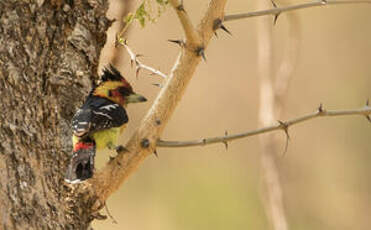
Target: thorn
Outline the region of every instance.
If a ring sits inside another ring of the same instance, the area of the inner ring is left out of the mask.
[[[204,51],[202,51],[204,50],[200,51],[201,56],[206,63],[206,59]]]
[[[176,40],[168,39],[168,41],[176,44],[180,46],[180,47],[184,47],[184,41],[182,40]]]
[[[290,140],[288,135],[286,133],[286,139],[285,148],[283,154],[283,156],[285,156],[288,150],[289,143],[289,139]]]
[[[323,104],[321,102],[318,108],[318,113],[321,114],[324,112]]]
[[[156,148],[153,153],[157,158],[159,158]]]
[[[226,151],[228,151],[228,146],[229,148],[228,143],[227,141],[223,141],[223,143],[225,146]]]
[[[222,24],[221,23],[220,28],[230,35],[232,36],[232,33]]]
[[[122,42],[124,45],[128,45],[128,43],[127,39],[123,39]]]
[[[225,146],[227,152],[228,150],[228,146],[229,148],[228,143],[225,139],[225,141],[223,141],[223,142]],[[226,138],[228,136],[228,132],[226,129],[225,134]]]
[[[274,17],[274,25],[276,25],[276,23],[280,14],[280,12],[279,12],[275,14]],[[271,2],[274,8],[277,8],[278,7],[274,0],[271,0]]]
[[[285,149],[283,153],[283,156],[285,156],[286,152],[287,152],[290,138],[288,130],[289,126],[288,124],[279,120],[278,121],[278,122],[283,130],[284,130],[286,136],[286,140]]]
[[[365,105],[367,109],[370,105],[370,102],[368,98],[366,101],[366,105]],[[371,115],[365,115],[366,119],[370,122],[371,122]]]
[[[138,79],[139,73],[141,68],[138,66],[136,68],[136,79]]]
[[[139,65],[138,64],[137,58],[145,56],[141,54],[135,54],[133,59],[132,57],[130,61],[131,67],[132,69],[135,62],[135,65]]]
[[[271,2],[274,8],[277,8],[277,4],[273,1],[275,0],[271,0]]]
[[[202,141],[204,145],[205,145],[207,141],[206,141],[205,137]]]
[[[202,46],[203,47],[198,47],[195,52],[196,52],[197,56],[201,56],[206,63],[206,59],[204,51],[204,47]]]
[[[290,139],[290,137],[288,131],[289,125],[286,123],[282,121],[278,120],[277,122],[279,123],[281,128],[283,129],[286,134],[288,139]]]
[[[276,15],[275,13],[274,20],[274,25],[276,25],[278,18],[280,14],[281,13],[277,13]]]
[[[144,148],[148,148],[150,146],[150,142],[147,138],[143,138],[145,139],[142,139],[141,143],[141,147]]]
[[[220,29],[219,28],[226,32],[227,33],[232,36],[232,33],[222,24],[222,20],[219,18],[215,19],[214,22],[213,29],[216,36],[217,36],[216,34],[216,30]]]
[[[215,30],[214,32],[214,36],[215,35],[217,39],[218,37],[218,36]]]
[[[154,83],[151,85],[157,86],[155,87],[163,88],[163,85],[159,83]]]

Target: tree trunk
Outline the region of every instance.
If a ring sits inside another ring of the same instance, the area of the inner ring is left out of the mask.
[[[108,5],[106,0],[0,0],[0,90],[1,94],[0,113],[0,229],[88,229],[93,217],[90,207],[95,203],[91,200],[87,202],[80,193],[71,198],[71,188],[64,183],[64,175],[72,148],[71,141],[70,120],[77,106],[79,106],[89,89],[92,80],[96,77],[99,55],[106,39],[106,31],[111,23],[105,16]]]

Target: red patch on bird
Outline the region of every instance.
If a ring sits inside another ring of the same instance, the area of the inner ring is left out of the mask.
[[[115,103],[118,103],[121,105],[124,105],[125,103],[125,97],[117,90],[113,90],[112,92],[111,90],[112,96],[112,97],[118,100],[119,101]]]
[[[78,142],[74,147],[73,151],[76,152],[82,149],[85,150],[83,149],[88,149],[94,147],[94,143],[88,142]]]
[[[112,96],[115,97],[122,97],[122,95],[116,90],[112,90],[114,91],[110,91],[112,92]]]

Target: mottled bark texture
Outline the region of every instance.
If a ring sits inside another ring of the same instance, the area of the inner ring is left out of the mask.
[[[0,229],[88,229],[93,217],[89,208],[94,202],[93,197],[89,202],[83,197],[85,193],[75,193],[71,198],[71,189],[65,186],[63,178],[72,148],[71,141],[70,120],[76,108],[81,102],[90,87],[91,81],[96,75],[100,51],[106,40],[106,31],[111,22],[104,16],[108,6],[106,0],[0,0],[0,7],[0,143]]]

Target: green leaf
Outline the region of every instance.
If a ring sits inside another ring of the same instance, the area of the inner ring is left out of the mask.
[[[149,14],[147,12],[145,8],[145,2],[143,2],[138,8],[136,12],[135,17],[139,22],[143,28],[145,26],[146,18],[149,18]]]
[[[139,6],[134,14],[129,14],[125,19],[126,24],[130,24],[133,20],[137,20],[140,24],[143,28],[144,27],[147,21],[154,22],[155,22],[157,18],[161,16],[161,14],[165,11],[166,7],[166,5],[170,2],[167,0],[156,0],[155,2],[157,3],[156,6],[152,6],[154,5],[154,1],[152,0],[143,0],[141,4]]]

